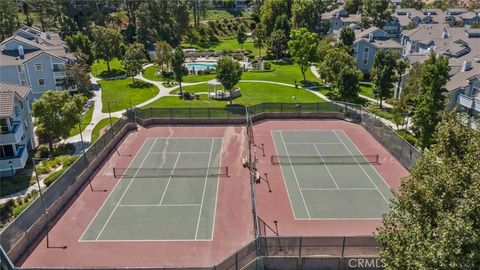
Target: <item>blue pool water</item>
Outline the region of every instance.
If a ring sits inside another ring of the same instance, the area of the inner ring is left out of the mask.
[[[198,71],[199,70],[214,69],[216,68],[216,64],[212,63],[189,63],[186,65],[189,70],[194,70]]]

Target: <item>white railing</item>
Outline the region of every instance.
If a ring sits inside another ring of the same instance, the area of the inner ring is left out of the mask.
[[[0,159],[0,171],[4,171],[22,169],[25,165],[28,158],[28,152],[25,146],[23,145],[19,147],[17,155],[11,158],[8,158]]]
[[[474,102],[473,98],[470,97],[463,94],[459,94],[458,101],[459,104],[467,108],[472,109],[474,106]]]

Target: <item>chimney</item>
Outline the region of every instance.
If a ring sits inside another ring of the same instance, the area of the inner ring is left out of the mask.
[[[23,59],[24,59],[24,50],[23,45],[18,45],[18,53],[20,58]]]
[[[471,69],[471,62],[469,61],[464,61],[461,68],[461,72],[465,72]]]
[[[38,43],[39,43],[39,37],[37,36],[35,36],[35,42]]]
[[[373,42],[374,41],[374,37],[373,33],[369,33],[368,38],[369,42]]]
[[[49,41],[51,38],[51,33],[47,31],[46,33],[46,37]]]
[[[411,13],[409,12],[407,12],[407,17],[410,18],[411,18]]]

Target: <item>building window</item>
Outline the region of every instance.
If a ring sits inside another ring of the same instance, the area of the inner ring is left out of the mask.
[[[43,67],[42,64],[35,64],[35,70],[38,71],[43,71]]]
[[[63,64],[53,64],[53,71],[56,72],[61,72],[65,69],[64,68]]]
[[[369,49],[368,47],[364,49],[363,59],[362,63],[365,65],[368,64],[368,57],[369,53]]]
[[[0,158],[10,158],[15,156],[14,154],[13,145],[2,145],[4,146],[0,146]]]
[[[38,79],[38,85],[40,86],[44,86],[45,84],[45,80],[43,79]]]

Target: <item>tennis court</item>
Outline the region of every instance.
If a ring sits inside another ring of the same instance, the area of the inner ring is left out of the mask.
[[[393,195],[388,186],[372,165],[378,162],[378,155],[363,155],[357,148],[343,130],[271,130],[276,153],[271,159],[272,164],[280,166],[290,202],[295,218],[301,220],[314,220],[371,219],[378,219],[389,210],[388,201]]]
[[[217,193],[219,179],[228,176],[228,167],[220,167],[222,141],[222,137],[183,137],[153,138],[147,138],[127,168],[112,168],[112,176],[119,178],[115,187],[81,237],[80,241],[147,241],[212,240],[214,224]]]

